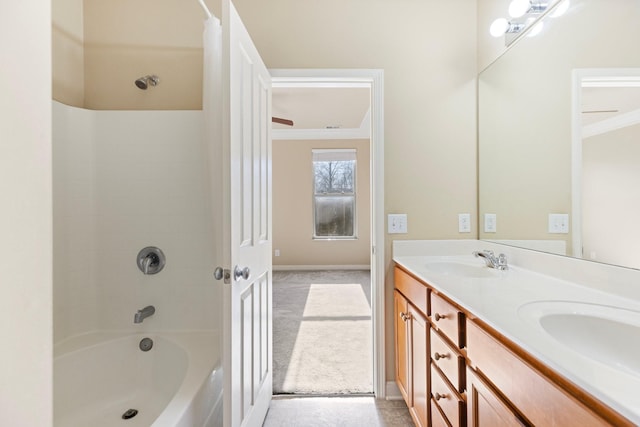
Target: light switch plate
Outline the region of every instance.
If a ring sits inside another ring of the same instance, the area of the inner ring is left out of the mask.
[[[470,233],[471,231],[471,215],[468,213],[460,213],[462,214],[458,214],[458,231],[461,233]]]
[[[484,216],[484,232],[491,233],[495,233],[497,229],[497,218],[496,214],[490,213],[485,213]]]
[[[407,214],[388,214],[388,234],[407,234]]]
[[[569,214],[549,214],[548,225],[548,232],[552,234],[567,234],[569,231]]]

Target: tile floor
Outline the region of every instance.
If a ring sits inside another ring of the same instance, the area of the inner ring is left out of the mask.
[[[263,427],[410,427],[414,426],[406,404],[401,400],[379,400],[369,396],[329,397],[282,397],[274,396]]]

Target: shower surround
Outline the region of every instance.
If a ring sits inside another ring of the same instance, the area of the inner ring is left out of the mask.
[[[203,139],[203,111],[92,111],[67,106],[53,101],[54,260],[54,343],[56,351],[82,336],[105,332],[123,334],[204,331],[217,335],[221,319],[221,290],[211,273],[215,265],[207,149]],[[166,266],[159,274],[145,275],[137,268],[136,257],[141,248],[155,245],[166,254]],[[155,314],[139,324],[134,324],[134,315],[141,307],[155,306]],[[215,354],[213,362],[218,363],[220,354]]]

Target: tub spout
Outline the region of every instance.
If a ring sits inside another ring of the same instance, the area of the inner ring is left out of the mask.
[[[151,255],[147,255],[147,256],[142,262],[142,264],[143,274],[148,275],[149,273],[149,269],[151,265],[154,261],[153,257]]]
[[[152,316],[155,312],[155,307],[150,305],[146,307],[137,311],[134,316],[134,323],[139,324],[137,323],[142,323],[145,318]]]

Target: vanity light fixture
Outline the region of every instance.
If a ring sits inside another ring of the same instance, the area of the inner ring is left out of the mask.
[[[508,21],[504,18],[499,18],[494,20],[490,27],[490,34],[494,37],[500,37],[508,33],[518,33],[525,28],[525,23],[516,23]]]
[[[520,33],[530,28],[527,35],[532,37],[540,33],[544,26],[541,15],[546,15],[548,11],[551,17],[558,17],[564,14],[568,9],[570,5],[570,0],[512,0],[509,5],[508,10],[510,20],[503,18],[499,18],[493,21],[489,29],[490,33],[493,37],[498,37],[505,36],[505,45],[508,46],[518,38]]]
[[[547,8],[549,4],[545,1],[523,0],[512,0],[509,6],[509,15],[514,18],[518,18],[523,16],[526,14],[542,14]]]

